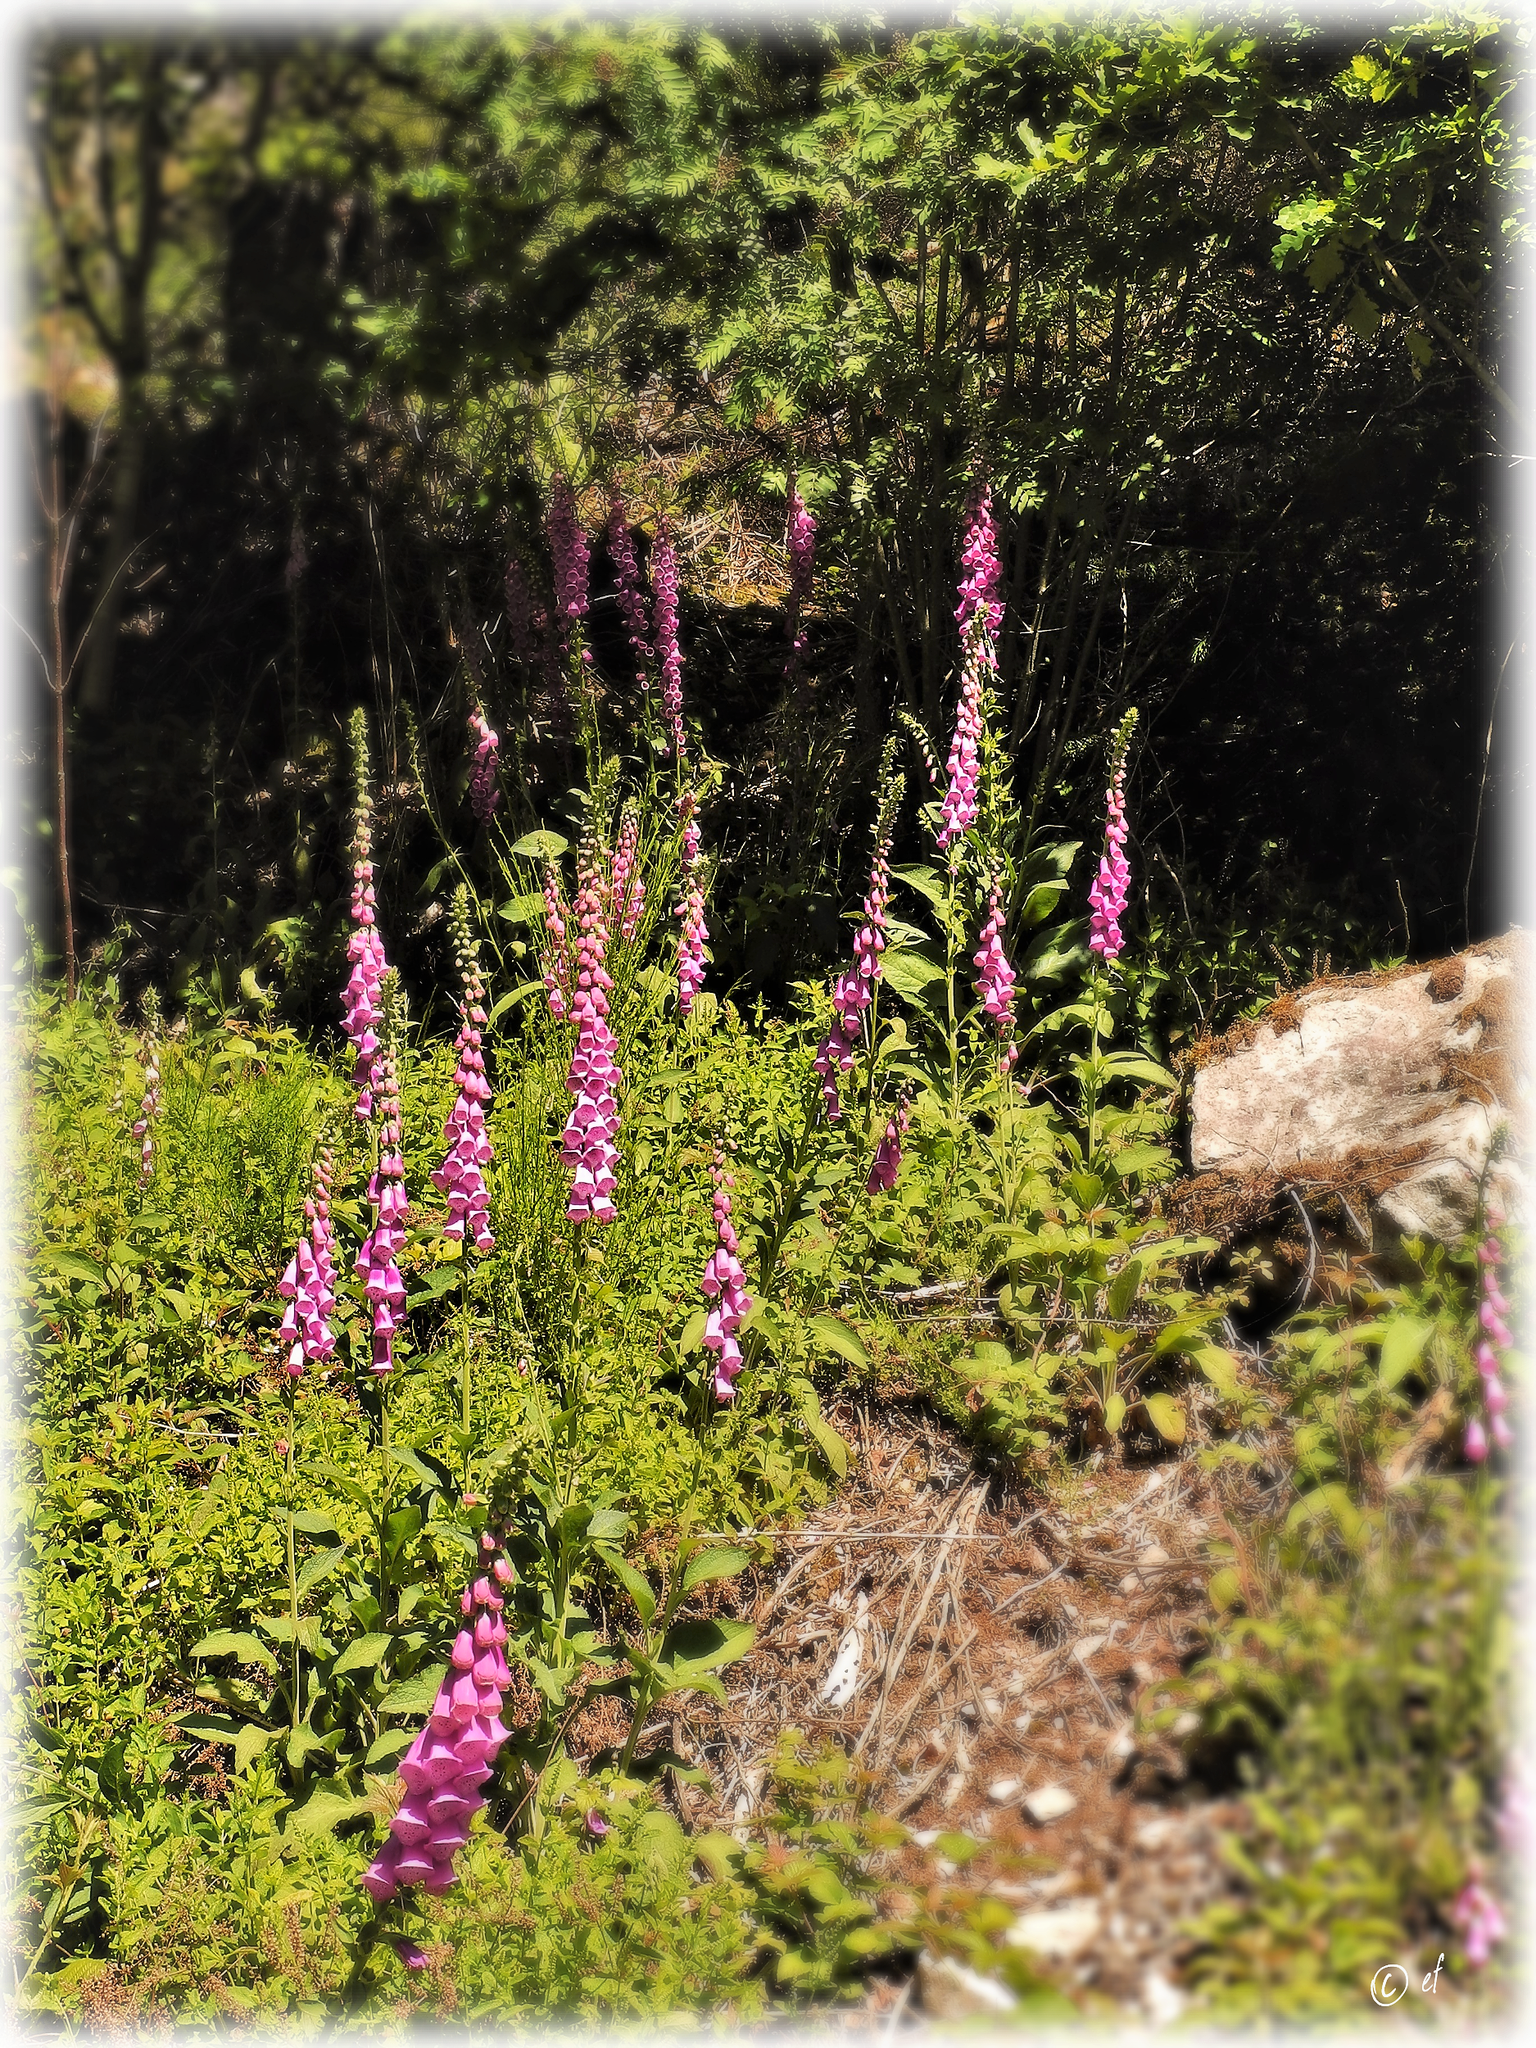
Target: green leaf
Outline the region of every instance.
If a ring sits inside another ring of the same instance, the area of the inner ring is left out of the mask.
[[[715,1546],[699,1551],[688,1563],[683,1573],[682,1586],[685,1595],[702,1585],[738,1576],[751,1562],[750,1554],[738,1548],[726,1546]]]
[[[542,916],[544,909],[544,899],[541,891],[523,893],[497,905],[497,913],[502,920],[514,925],[532,923]]]
[[[177,1716],[182,1733],[204,1741],[235,1743],[248,1723],[226,1716],[187,1712]]]
[[[1137,1294],[1144,1271],[1139,1260],[1133,1258],[1117,1273],[1108,1290],[1107,1304],[1110,1317],[1117,1322],[1125,1320]]]
[[[379,1712],[407,1716],[430,1714],[448,1669],[447,1662],[443,1661],[421,1671],[395,1685],[386,1692],[379,1703]]]
[[[848,1448],[845,1441],[836,1430],[819,1415],[804,1414],[802,1420],[807,1434],[815,1444],[834,1477],[845,1478],[848,1470]]]
[[[354,1670],[373,1669],[381,1662],[391,1645],[393,1639],[389,1634],[375,1633],[363,1636],[344,1650],[331,1668],[332,1676],[338,1676]]]
[[[898,994],[910,1000],[919,999],[930,986],[945,979],[945,969],[915,949],[906,947],[890,947],[881,958],[882,979]]]
[[[1230,1353],[1219,1347],[1207,1344],[1192,1350],[1186,1354],[1211,1385],[1229,1399],[1235,1398],[1238,1391],[1237,1365]]]
[[[658,1877],[665,1877],[683,1868],[692,1854],[688,1840],[674,1816],[662,1809],[651,1809],[642,1814],[636,1824],[632,1838],[632,1847],[640,1862]]]
[[[367,1810],[369,1803],[367,1795],[352,1793],[328,1780],[316,1785],[310,1797],[302,1806],[292,1809],[287,1816],[285,1831],[304,1837],[315,1836],[331,1831],[342,1822]]]
[[[599,1552],[631,1598],[644,1625],[648,1627],[654,1618],[656,1610],[656,1595],[644,1575],[618,1553],[605,1546],[601,1546]]]
[[[1158,1433],[1164,1440],[1175,1444],[1182,1443],[1186,1434],[1187,1418],[1182,1404],[1169,1395],[1159,1393],[1146,1396],[1144,1402],[1149,1417]]]
[[[339,1534],[336,1523],[329,1514],[319,1511],[305,1511],[293,1515],[293,1527],[297,1533],[313,1537],[327,1537],[338,1538]]]
[[[298,1575],[297,1592],[300,1598],[315,1585],[339,1568],[347,1557],[347,1547],[343,1544],[330,1549],[318,1552],[309,1558]]]
[[[691,1356],[701,1348],[707,1321],[708,1310],[702,1307],[692,1313],[684,1326],[679,1342],[679,1349],[682,1356]]]
[[[857,1366],[867,1366],[871,1363],[868,1352],[855,1332],[839,1318],[829,1313],[820,1313],[809,1318],[808,1328],[820,1349],[830,1352]]]
[[[66,1277],[84,1281],[103,1289],[106,1284],[105,1275],[100,1265],[83,1254],[49,1247],[45,1250],[44,1256],[48,1263]]]
[[[245,1770],[257,1755],[267,1748],[277,1739],[276,1732],[253,1722],[247,1724],[240,1732],[234,1743],[234,1765],[237,1772]]]
[[[391,1763],[407,1749],[414,1738],[414,1732],[409,1729],[384,1730],[370,1746],[364,1758],[365,1769],[383,1768]]]
[[[510,850],[513,856],[532,859],[557,859],[568,850],[569,842],[559,834],[548,830],[536,830],[523,836]]]
[[[1393,1388],[1416,1366],[1423,1355],[1434,1327],[1432,1322],[1399,1314],[1389,1321],[1381,1344],[1379,1373],[1381,1384],[1388,1389]]]
[[[922,865],[894,866],[890,871],[895,878],[904,882],[927,899],[937,907],[943,907],[946,893],[946,880],[942,873],[931,867]],[[883,957],[888,960],[889,954]]]
[[[1242,1599],[1242,1587],[1240,1575],[1232,1566],[1226,1566],[1215,1572],[1208,1584],[1208,1593],[1212,1606],[1219,1612],[1224,1612],[1237,1604]]]
[[[1112,1435],[1118,1433],[1122,1426],[1126,1415],[1126,1402],[1122,1394],[1116,1393],[1111,1395],[1105,1405],[1104,1414],[1104,1425],[1107,1432]]]
[[[193,1657],[236,1656],[241,1663],[256,1663],[275,1673],[277,1669],[277,1662],[269,1648],[251,1633],[224,1630],[215,1632],[204,1638],[191,1648],[189,1655]]]
[[[725,1618],[703,1621],[692,1621],[679,1624],[669,1631],[662,1647],[661,1662],[680,1675],[717,1669],[748,1654],[755,1639],[755,1628],[750,1624]]]

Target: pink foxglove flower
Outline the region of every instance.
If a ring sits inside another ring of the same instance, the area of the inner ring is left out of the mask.
[[[569,653],[572,637],[587,612],[589,600],[589,547],[579,524],[576,501],[569,481],[563,476],[557,477],[551,495],[547,526],[554,575],[556,610],[563,651]],[[583,649],[583,659],[590,660],[590,654]]]
[[[455,1100],[443,1133],[448,1148],[442,1165],[431,1177],[448,1199],[448,1220],[443,1229],[445,1238],[472,1244],[482,1256],[495,1247],[489,1224],[489,1194],[483,1174],[494,1156],[484,1114],[492,1092],[485,1076],[481,1037],[485,1023],[484,995],[474,943],[470,932],[466,890],[458,889],[454,904],[456,948],[462,987]]]
[[[875,986],[882,978],[881,956],[885,950],[890,887],[889,852],[896,808],[900,795],[900,781],[891,774],[890,763],[893,749],[889,748],[882,769],[882,794],[876,825],[876,844],[868,889],[863,905],[865,921],[854,938],[854,965],[835,980],[832,997],[834,1023],[819,1047],[813,1067],[820,1080],[824,1106],[831,1122],[841,1117],[838,1078],[851,1068],[864,1038],[864,1021],[872,1006]]]
[[[609,1223],[617,1218],[611,1198],[617,1176],[618,1089],[623,1076],[613,1056],[617,1048],[607,1022],[611,979],[604,969],[608,938],[598,880],[592,864],[588,864],[573,910],[576,933],[573,983],[573,1016],[579,1031],[567,1078],[567,1089],[575,1100],[563,1132],[562,1159],[573,1175],[566,1213],[570,1220]]]
[[[299,1378],[306,1361],[314,1367],[323,1364],[334,1352],[335,1338],[330,1325],[335,1306],[335,1269],[329,1203],[333,1155],[323,1150],[315,1169],[313,1196],[304,1203],[306,1234],[300,1237],[296,1251],[278,1285],[278,1293],[288,1302],[279,1337],[288,1352],[281,1368],[286,1377]]]
[[[477,742],[471,769],[469,793],[472,812],[480,823],[487,823],[500,802],[500,793],[496,783],[498,759],[499,737],[490,727],[481,708],[477,706],[469,715],[468,725]]]
[[[1105,849],[1089,897],[1091,912],[1089,947],[1109,966],[1118,959],[1124,944],[1120,921],[1128,901],[1130,872],[1124,851],[1127,833],[1124,797],[1125,755],[1136,714],[1132,710],[1121,723],[1112,746],[1110,783],[1106,795]]]
[[[963,575],[959,588],[959,602],[955,616],[964,637],[978,631],[994,639],[1004,611],[996,596],[1001,582],[1001,565],[989,484],[978,483],[972,490],[967,510],[967,528],[962,550]]]
[[[557,872],[552,863],[547,862],[543,889],[546,938],[543,978],[552,1018],[559,1023],[567,1017],[571,1006],[572,968],[566,921],[569,912]]]
[[[816,524],[798,490],[795,474],[791,471],[787,484],[786,539],[790,576],[786,623],[791,648],[785,676],[792,680],[799,671],[806,639],[802,613],[813,586]]]
[[[676,552],[665,518],[659,524],[652,562],[656,651],[660,665],[662,708],[670,730],[670,747],[679,763],[687,756],[682,718],[681,657],[678,635],[678,569]]]
[[[636,662],[636,679],[643,689],[648,688],[648,666],[652,652],[646,615],[646,603],[634,541],[623,498],[615,491],[612,501],[608,526],[608,545],[616,576],[618,604],[627,628],[630,646]]]
[[[407,1294],[397,1261],[404,1244],[407,1204],[401,1143],[401,1115],[394,1056],[386,1050],[376,1063],[380,1116],[378,1164],[367,1188],[367,1198],[376,1213],[374,1227],[360,1248],[355,1268],[364,1283],[364,1295],[371,1309],[373,1334],[370,1371],[379,1376],[391,1372],[393,1365],[393,1342]]]
[[[639,862],[639,816],[633,805],[625,809],[612,862],[610,900],[619,935],[625,943],[633,942],[645,902],[645,885]]]
[[[365,731],[360,712],[354,720],[352,737],[357,779],[356,821],[353,844],[353,886],[351,913],[354,928],[348,940],[349,979],[343,994],[344,1026],[355,1056],[353,1083],[356,1092],[355,1117],[366,1122],[373,1114],[379,1024],[383,1021],[379,994],[388,965],[376,922],[376,900],[371,852],[371,799],[368,786],[368,762]]]
[[[1006,1075],[1017,1059],[1017,1047],[1011,1042],[1014,1025],[1015,977],[1005,954],[1002,941],[1006,923],[999,885],[994,881],[990,890],[987,920],[980,933],[980,947],[972,959],[977,971],[976,992],[986,1015],[992,1022],[1000,1041],[1009,1041],[999,1063],[1001,1072]]]
[[[684,790],[677,803],[681,837],[680,860],[680,896],[674,912],[680,923],[677,963],[680,1014],[687,1016],[705,977],[704,949],[708,939],[703,886],[697,870],[700,834],[696,819],[697,795],[693,790]]]
[[[140,1141],[140,1164],[139,1177],[141,1186],[147,1186],[153,1176],[154,1145],[153,1126],[161,1105],[159,1053],[158,1043],[152,1031],[147,1038],[144,1060],[145,1087],[140,1106],[140,1113],[132,1127],[132,1135]]]
[[[947,786],[941,803],[942,822],[936,839],[941,851],[958,841],[975,823],[979,814],[980,746],[984,728],[983,693],[987,671],[979,648],[971,643],[967,648],[955,727],[947,765]]]
[[[610,1825],[597,1808],[590,1808],[584,1816],[584,1826],[587,1833],[594,1838],[600,1839],[610,1833]]]
[[[510,1732],[500,1717],[511,1675],[504,1654],[508,1636],[503,1610],[510,1569],[500,1556],[492,1573],[478,1577],[461,1597],[463,1624],[453,1644],[449,1667],[425,1727],[416,1735],[398,1767],[406,1793],[390,1824],[389,1836],[362,1879],[367,1891],[379,1905],[417,1883],[431,1893],[445,1892],[456,1882],[455,1859],[467,1842],[471,1820],[485,1806],[483,1787]]]
[[[902,1143],[911,1118],[911,1101],[904,1095],[880,1140],[866,1184],[866,1193],[889,1192],[895,1185],[899,1172],[902,1154]]]
[[[723,1154],[718,1148],[715,1155],[713,1213],[718,1243],[707,1264],[699,1286],[710,1304],[702,1343],[716,1358],[713,1388],[716,1400],[726,1404],[734,1398],[734,1384],[743,1363],[737,1332],[754,1305],[745,1285],[745,1275],[737,1257],[738,1241],[731,1220],[731,1176],[726,1172]]]
[[[1494,1945],[1503,1940],[1507,1932],[1507,1922],[1498,1901],[1481,1883],[1479,1869],[1474,1861],[1468,1881],[1451,1906],[1447,1916],[1454,1927],[1463,1935],[1467,1960],[1472,1967],[1480,1969],[1489,1962]]]
[[[1510,1306],[1500,1287],[1500,1270],[1503,1247],[1491,1228],[1477,1251],[1480,1275],[1478,1325],[1481,1335],[1476,1350],[1486,1428],[1481,1417],[1474,1415],[1468,1422],[1464,1447],[1466,1457],[1475,1464],[1485,1461],[1491,1444],[1501,1450],[1510,1448],[1514,1437],[1505,1416],[1510,1401],[1500,1375],[1502,1356],[1513,1340],[1505,1319]]]

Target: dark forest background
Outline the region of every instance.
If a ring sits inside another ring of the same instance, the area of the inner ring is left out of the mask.
[[[504,625],[507,556],[545,564],[540,505],[557,470],[571,474],[594,536],[617,483],[643,539],[665,509],[681,535],[686,700],[725,776],[709,827],[722,856],[713,920],[716,985],[777,1002],[841,948],[840,913],[858,892],[875,757],[902,708],[948,750],[959,513],[975,467],[996,487],[1010,606],[1001,655],[1016,797],[1041,830],[1097,838],[1106,736],[1131,702],[1143,716],[1129,785],[1136,916],[1161,948],[1180,1031],[1218,1022],[1254,979],[1461,947],[1496,921],[1501,439],[1516,417],[1500,369],[1513,316],[1506,258],[1522,236],[1515,107],[1524,43],[1460,14],[1349,33],[1254,12],[1201,21],[1125,12],[874,35],[793,24],[728,34],[658,20],[433,27],[264,42],[221,36],[47,37],[30,52],[28,631],[22,747],[31,924],[45,971],[64,963],[58,830],[63,777],[76,951],[186,1004],[263,1006],[328,1025],[345,911],[345,714],[365,702],[383,744],[383,899],[407,975],[433,967],[438,826],[463,817],[465,712],[480,697],[520,760],[531,825],[564,785]],[[806,674],[785,685],[783,502],[792,466],[821,527]],[[598,666],[620,711],[630,674],[602,545],[594,547]]]

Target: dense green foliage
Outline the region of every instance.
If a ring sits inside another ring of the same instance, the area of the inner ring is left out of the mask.
[[[442,25],[294,43],[58,37],[34,49],[39,487],[55,775],[36,841],[75,839],[83,976],[23,900],[31,970],[12,1040],[24,1199],[16,1230],[19,1879],[11,1911],[20,2005],[74,2022],[618,2018],[813,2010],[927,1941],[1008,1979],[1029,2019],[1065,2009],[1003,1941],[1005,1910],[960,1888],[937,1914],[888,1896],[886,1853],[906,1841],[848,1758],[787,1731],[755,1813],[732,1835],[686,1833],[671,1733],[753,1644],[747,1614],[776,1533],[847,1479],[853,1450],[826,1418],[829,1389],[916,1393],[992,1467],[1047,1491],[1078,1460],[1185,1454],[1248,1477],[1246,1518],[1215,1542],[1205,1651],[1141,1707],[1209,1779],[1250,1789],[1240,1898],[1204,1917],[1187,1981],[1219,2017],[1355,2011],[1368,1957],[1435,1955],[1511,1808],[1500,1466],[1470,1474],[1459,1448],[1476,1396],[1469,1249],[1409,1247],[1415,1278],[1327,1266],[1311,1308],[1272,1313],[1169,1216],[1188,1048],[1319,965],[1396,961],[1476,928],[1488,775],[1476,602],[1494,546],[1484,503],[1502,325],[1490,279],[1519,236],[1514,32],[1469,13],[1345,42],[1301,23],[1020,15],[921,30],[719,36],[696,24]],[[493,1557],[505,1594],[507,1726],[451,1892],[373,1902],[361,1885]],[[669,748],[619,622],[614,562],[596,541],[592,610],[539,656],[516,645],[508,554],[550,595],[550,502],[563,474],[594,537],[619,490],[642,555],[681,542],[685,716]],[[355,1106],[336,1031],[353,824],[389,947],[378,1029],[400,1085],[404,1296],[387,1376],[361,1267],[388,1144]],[[579,1035],[555,927],[588,899],[618,1082],[612,1222],[592,1222],[570,1196]],[[455,977],[475,945],[484,963],[491,1246],[471,1257],[432,1191],[455,1094]],[[283,1278],[322,1156],[334,1167],[335,1359],[284,1373]],[[1091,951],[1085,897],[1132,729],[1127,950]],[[1000,630],[955,627],[956,532],[988,478],[1001,542]],[[820,524],[804,661],[787,660],[778,518],[795,475]],[[993,1338],[934,1337],[892,1315],[891,1291],[955,1278],[995,1288]],[[749,1299],[733,1396],[700,1276],[718,1246],[739,1254]],[[972,822],[945,831],[960,773],[940,775],[962,683],[979,731]],[[500,726],[499,811],[468,807],[470,708]],[[676,928],[694,884],[710,909],[709,987],[687,1000]],[[887,886],[853,923],[882,968],[847,1024],[848,903]],[[1018,974],[1001,1016],[977,977],[987,930]],[[621,915],[616,863],[628,831],[645,901]]]

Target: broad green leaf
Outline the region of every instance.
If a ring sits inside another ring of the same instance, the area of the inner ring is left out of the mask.
[[[665,1876],[682,1868],[691,1855],[688,1839],[674,1816],[662,1809],[651,1809],[641,1815],[635,1827],[631,1842],[639,1860],[657,1876]]]
[[[106,1284],[106,1278],[101,1266],[88,1257],[79,1253],[49,1248],[43,1254],[48,1263],[68,1278],[82,1280],[103,1289]]]
[[[714,1546],[698,1552],[688,1563],[684,1570],[682,1584],[684,1593],[689,1593],[704,1584],[737,1577],[752,1562],[748,1552],[734,1547]]]
[[[329,1832],[342,1822],[366,1810],[369,1804],[367,1795],[352,1793],[343,1787],[323,1782],[317,1785],[308,1800],[301,1806],[291,1810],[287,1817],[285,1831],[301,1836],[312,1836]]]
[[[898,994],[909,999],[919,999],[930,986],[945,979],[945,970],[913,948],[891,947],[882,957],[882,978]]]
[[[1242,1587],[1240,1575],[1232,1566],[1226,1566],[1215,1572],[1208,1584],[1208,1595],[1214,1608],[1219,1612],[1224,1612],[1238,1603],[1242,1597]]]
[[[247,1724],[240,1732],[234,1743],[234,1765],[237,1772],[245,1770],[255,1757],[272,1744],[277,1738],[276,1732],[253,1722]]]
[[[569,842],[559,834],[549,830],[536,830],[523,836],[510,850],[513,856],[539,860],[557,859],[568,850]]]
[[[1205,1344],[1191,1350],[1186,1354],[1211,1385],[1228,1398],[1235,1398],[1238,1391],[1237,1364],[1229,1352],[1217,1346]]]
[[[871,1362],[868,1353],[856,1333],[838,1317],[829,1313],[820,1313],[809,1318],[808,1329],[820,1348],[830,1352],[857,1366],[868,1366]]]
[[[1379,1373],[1382,1386],[1393,1389],[1423,1356],[1434,1326],[1430,1321],[1399,1314],[1389,1321],[1381,1344]]]
[[[695,1354],[701,1347],[707,1322],[708,1310],[701,1307],[693,1312],[684,1326],[679,1342],[679,1351],[685,1357]]]
[[[802,1419],[807,1433],[816,1445],[833,1476],[839,1479],[846,1477],[848,1469],[848,1450],[846,1442],[834,1428],[818,1415],[805,1414]]]
[[[890,873],[923,896],[937,907],[943,907],[947,886],[945,877],[936,868],[920,865],[893,866]]]
[[[338,1676],[354,1670],[373,1669],[382,1661],[393,1640],[389,1634],[376,1633],[363,1636],[345,1649],[331,1667],[332,1676]]]
[[[379,1712],[406,1716],[424,1715],[431,1712],[448,1667],[445,1661],[435,1664],[398,1683],[385,1693],[379,1704]]]
[[[606,1546],[601,1546],[600,1553],[634,1603],[643,1625],[648,1627],[654,1618],[656,1610],[656,1596],[645,1575],[620,1555]]]
[[[203,1741],[235,1743],[247,1724],[232,1717],[191,1712],[180,1714],[176,1717],[184,1734]]]
[[[329,1514],[319,1511],[305,1511],[293,1515],[293,1527],[297,1533],[313,1537],[338,1537],[339,1533],[335,1521]]]
[[[1105,1405],[1104,1416],[1104,1425],[1107,1432],[1112,1435],[1118,1433],[1122,1426],[1126,1415],[1126,1402],[1122,1394],[1116,1393],[1111,1395]]]
[[[254,1635],[246,1632],[223,1630],[206,1636],[191,1648],[189,1655],[193,1657],[211,1657],[234,1655],[241,1663],[256,1663],[273,1672],[277,1670],[277,1663],[269,1648]]]
[[[725,1618],[685,1622],[669,1630],[662,1649],[662,1662],[679,1672],[717,1669],[748,1654],[755,1639],[755,1630],[751,1624]]]
[[[1144,1404],[1155,1429],[1164,1440],[1175,1444],[1182,1443],[1186,1433],[1187,1419],[1183,1404],[1166,1394],[1159,1393],[1145,1396]]]
[[[1124,1321],[1136,1296],[1142,1279],[1143,1269],[1139,1260],[1132,1258],[1112,1280],[1108,1290],[1107,1301],[1109,1316],[1116,1321]]]
[[[345,1544],[318,1552],[309,1558],[298,1575],[297,1592],[300,1598],[315,1585],[333,1573],[345,1562],[347,1551]]]

